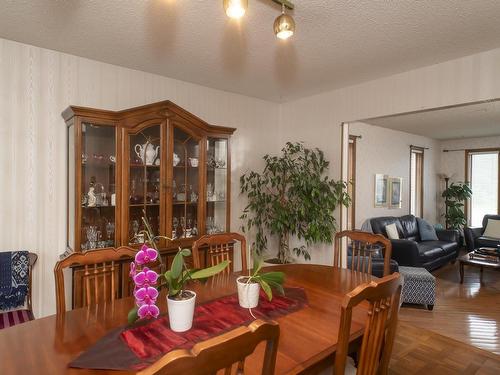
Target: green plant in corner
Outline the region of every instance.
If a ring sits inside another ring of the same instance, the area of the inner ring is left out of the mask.
[[[334,212],[339,205],[349,206],[350,200],[347,191],[347,184],[341,181],[336,181],[328,177],[328,171],[329,163],[320,149],[306,149],[302,143],[295,143],[287,142],[280,156],[264,155],[265,167],[261,173],[252,171],[240,177],[241,192],[247,196],[248,202],[240,218],[244,221],[242,231],[248,231],[255,230],[255,239],[252,246],[259,255],[267,249],[268,241],[267,237],[268,233],[279,237],[279,247],[277,257],[277,263],[287,263],[292,260],[291,253],[309,260],[310,256],[307,246],[317,243],[330,243],[337,228]],[[290,249],[290,236],[295,236],[306,244]]]
[[[470,188],[469,183],[465,182],[453,182],[443,191],[442,196],[445,200],[446,211],[445,215],[447,227],[461,231],[463,230],[463,227],[468,223],[464,211],[465,201],[472,197],[472,191]]]

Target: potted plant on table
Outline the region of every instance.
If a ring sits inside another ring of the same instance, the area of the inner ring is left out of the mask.
[[[255,230],[256,236],[252,246],[260,254],[267,249],[267,234],[276,235],[279,239],[279,246],[277,259],[265,261],[277,263],[287,263],[292,261],[292,252],[309,260],[310,256],[306,246],[319,242],[331,243],[333,234],[337,227],[334,212],[339,205],[349,206],[350,200],[347,191],[347,184],[341,181],[336,181],[328,177],[329,162],[325,158],[324,153],[318,149],[308,149],[301,143],[294,143],[288,142],[282,150],[281,156],[264,155],[265,167],[261,173],[252,171],[240,177],[241,193],[247,195],[248,203],[240,217],[244,222],[243,231]],[[290,236],[295,236],[302,241],[306,244],[290,249]]]
[[[130,324],[138,319],[157,318],[160,312],[156,304],[160,289],[164,286],[168,287],[167,303],[170,327],[174,332],[182,332],[190,329],[193,321],[196,293],[185,289],[186,283],[191,280],[198,280],[202,281],[222,271],[229,265],[229,261],[224,261],[212,267],[201,269],[188,269],[185,262],[184,258],[191,255],[191,251],[187,249],[179,249],[173,260],[171,269],[160,275],[147,266],[161,259],[156,244],[159,238],[170,239],[164,236],[154,236],[148,221],[142,217],[146,229],[141,233],[147,238],[147,242],[152,248],[144,244],[138,252],[130,267],[130,275],[135,282],[134,294],[136,305],[129,313],[128,319]],[[164,283],[157,283],[163,279]]]
[[[248,276],[241,276],[237,278],[238,296],[240,306],[246,308],[255,308],[258,304],[260,292],[260,288],[262,288],[271,302],[273,296],[272,289],[276,289],[280,294],[284,294],[283,285],[285,276],[283,272],[276,271],[272,272],[262,273],[261,271],[263,260],[254,256],[253,268],[251,272]]]

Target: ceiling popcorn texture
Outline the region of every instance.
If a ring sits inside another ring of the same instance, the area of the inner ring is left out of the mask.
[[[0,37],[122,66],[162,75],[219,89],[278,102],[282,102],[354,84],[500,47],[500,2],[496,0],[384,1],[362,0],[357,1],[295,0],[295,11],[289,11],[296,21],[296,32],[289,40],[283,41],[276,38],[273,32],[273,22],[280,12],[280,6],[269,0],[250,0],[248,10],[240,21],[231,20],[225,15],[221,1],[217,0],[108,0],[104,1],[6,0],[1,2],[0,23]]]

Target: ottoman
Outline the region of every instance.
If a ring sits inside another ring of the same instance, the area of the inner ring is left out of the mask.
[[[435,277],[424,268],[399,266],[399,272],[403,278],[402,296],[401,297],[402,303],[425,304],[429,310],[433,309],[435,303],[436,285]]]

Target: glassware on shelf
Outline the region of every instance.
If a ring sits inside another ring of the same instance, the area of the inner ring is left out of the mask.
[[[198,235],[197,223],[195,219],[193,222],[193,225],[191,229],[191,235],[194,237]]]
[[[133,243],[137,242],[137,237],[139,230],[139,224],[138,220],[133,220],[131,224],[131,226],[133,233],[133,237],[131,242]]]
[[[216,169],[217,168],[224,168],[226,164],[226,162],[224,158],[217,158],[215,162]]]
[[[109,220],[106,224],[106,231],[107,245],[109,246],[113,246],[114,244],[114,239],[115,223],[110,221]]]
[[[216,198],[214,194],[214,187],[212,183],[208,183],[207,186],[207,201],[214,201]]]
[[[174,240],[177,236],[177,228],[179,223],[177,217],[173,217],[172,232],[172,237]]]
[[[97,248],[98,234],[98,227],[94,225],[89,225],[91,226],[87,226],[86,230],[87,242],[87,249],[93,249]]]

